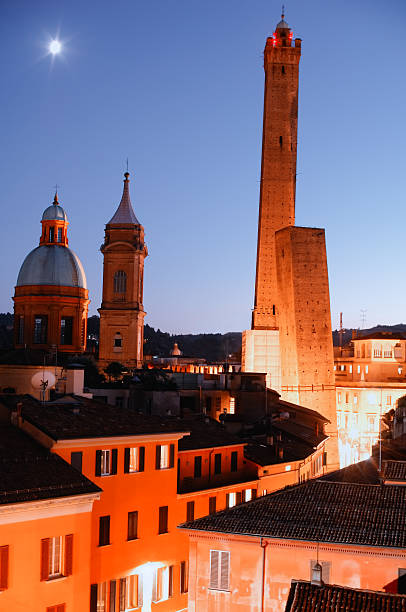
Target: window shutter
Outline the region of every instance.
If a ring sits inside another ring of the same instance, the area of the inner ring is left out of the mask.
[[[173,595],[173,565],[170,565],[168,568],[168,597],[172,597]]]
[[[174,460],[175,450],[175,446],[176,445],[172,444],[170,446],[170,460],[169,467],[172,468],[174,467]]]
[[[229,508],[229,500],[230,496],[228,492],[226,495],[226,508]]]
[[[129,473],[130,459],[130,448],[125,448],[124,455],[124,473]]]
[[[113,475],[117,474],[117,460],[118,450],[116,449],[112,449],[111,468],[111,474]]]
[[[73,534],[65,535],[65,560],[64,575],[69,577],[72,573],[73,559]]]
[[[161,451],[161,447],[162,446],[158,445],[156,447],[156,469],[160,469]]]
[[[143,605],[143,578],[141,573],[139,576],[138,574],[138,607],[142,607]]]
[[[126,578],[120,578],[119,589],[119,611],[121,612],[125,612],[126,606]]]
[[[210,497],[209,500],[209,514],[212,514],[216,512],[216,497]]]
[[[139,470],[140,472],[144,471],[145,459],[145,447],[141,446],[143,447],[139,447]]]
[[[93,584],[91,585],[90,596],[90,612],[97,612],[97,584]]]
[[[229,560],[230,552],[221,552],[220,569],[220,583],[219,588],[222,590],[229,590]]]
[[[218,585],[219,555],[219,551],[210,550],[210,581],[209,588],[214,589],[218,589]]]
[[[115,612],[116,610],[116,580],[110,580],[110,597],[109,608],[109,612]]]
[[[242,503],[242,493],[241,491],[236,493],[236,503],[237,505]]]
[[[257,497],[257,489],[252,489],[252,499],[256,499]]]
[[[41,581],[47,580],[49,576],[49,569],[48,565],[49,561],[49,538],[41,539],[41,569],[40,571]]]
[[[0,590],[6,590],[8,587],[8,575],[9,553],[9,546],[5,545],[0,547]]]
[[[95,472],[95,476],[101,476],[101,463],[102,451],[100,450],[96,450],[96,459]]]

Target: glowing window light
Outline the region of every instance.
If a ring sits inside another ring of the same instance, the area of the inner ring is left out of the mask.
[[[285,467],[285,471],[291,471],[291,465],[286,465]]]
[[[229,412],[231,414],[235,414],[235,399],[234,397],[230,397]]]

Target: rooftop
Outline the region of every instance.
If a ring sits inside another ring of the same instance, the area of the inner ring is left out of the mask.
[[[283,539],[399,548],[406,546],[406,488],[393,485],[376,485],[336,482],[317,479],[278,491],[241,505],[180,525],[185,529]]]
[[[13,425],[0,424],[0,504],[10,504],[100,492],[102,490],[72,467],[56,454],[50,452]]]
[[[181,422],[186,429],[190,431],[190,435],[179,440],[179,451],[228,446],[233,445],[241,445],[245,444],[244,440],[230,434],[227,431],[223,426],[213,419],[200,415],[183,418]]]
[[[291,586],[285,612],[310,612],[316,610],[320,612],[340,612],[344,611],[359,612],[406,612],[406,596],[375,591],[357,589],[335,585],[326,584],[322,586],[313,585],[309,582],[292,580]]]
[[[402,482],[406,483],[406,461],[399,461],[387,460],[382,462],[382,476],[384,480],[388,480]]]
[[[108,225],[112,225],[131,224],[139,225],[139,222],[136,217],[134,211],[132,207],[129,190],[129,173],[127,172],[123,175],[125,176],[124,183],[122,198],[118,207],[115,213],[111,219],[108,223]]]
[[[178,419],[144,415],[128,408],[119,408],[111,406],[99,401],[77,396],[73,396],[76,401],[72,403],[68,403],[62,398],[60,402],[56,401],[43,404],[30,396],[24,396],[23,401],[22,416],[27,421],[31,423],[54,440],[142,435],[187,432],[187,427]]]

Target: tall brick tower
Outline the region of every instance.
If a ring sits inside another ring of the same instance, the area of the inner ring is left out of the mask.
[[[298,102],[299,66],[301,50],[301,39],[296,39],[292,47],[292,32],[282,15],[282,20],[278,23],[274,35],[267,39],[264,54],[265,85],[264,98],[262,156],[257,253],[256,279],[254,309],[252,315],[252,330],[278,330],[278,314],[275,251],[275,231],[295,224],[295,202]]]
[[[301,40],[297,38],[293,43],[293,34],[282,13],[282,18],[276,27],[275,33],[267,39],[264,54],[265,85],[264,94],[263,129],[261,175],[258,231],[255,297],[251,329],[243,332],[242,362],[244,370],[267,372],[267,384],[276,390],[280,390],[280,364],[279,347],[278,296],[275,251],[275,232],[282,228],[294,225],[295,219],[295,200],[297,139],[299,65],[301,50]]]
[[[115,213],[106,226],[104,242],[101,249],[104,256],[102,305],[99,310],[100,322],[99,366],[104,367],[115,360],[129,367],[141,367],[143,356],[143,321],[145,314],[143,307],[143,282],[144,260],[148,253],[144,240],[144,229],[135,216],[129,195],[129,173],[126,171],[122,199]]]

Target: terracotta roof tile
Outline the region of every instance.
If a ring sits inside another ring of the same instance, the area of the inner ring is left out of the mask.
[[[364,590],[335,585],[324,585],[320,587],[305,581],[297,581],[293,580],[291,586],[285,612],[312,612],[316,610],[320,612],[406,612],[406,596],[374,591]]]
[[[312,480],[305,483],[278,491],[244,504],[180,525],[181,528],[213,532],[239,534],[276,538],[400,548],[406,546],[406,488],[395,485],[374,485]]]

